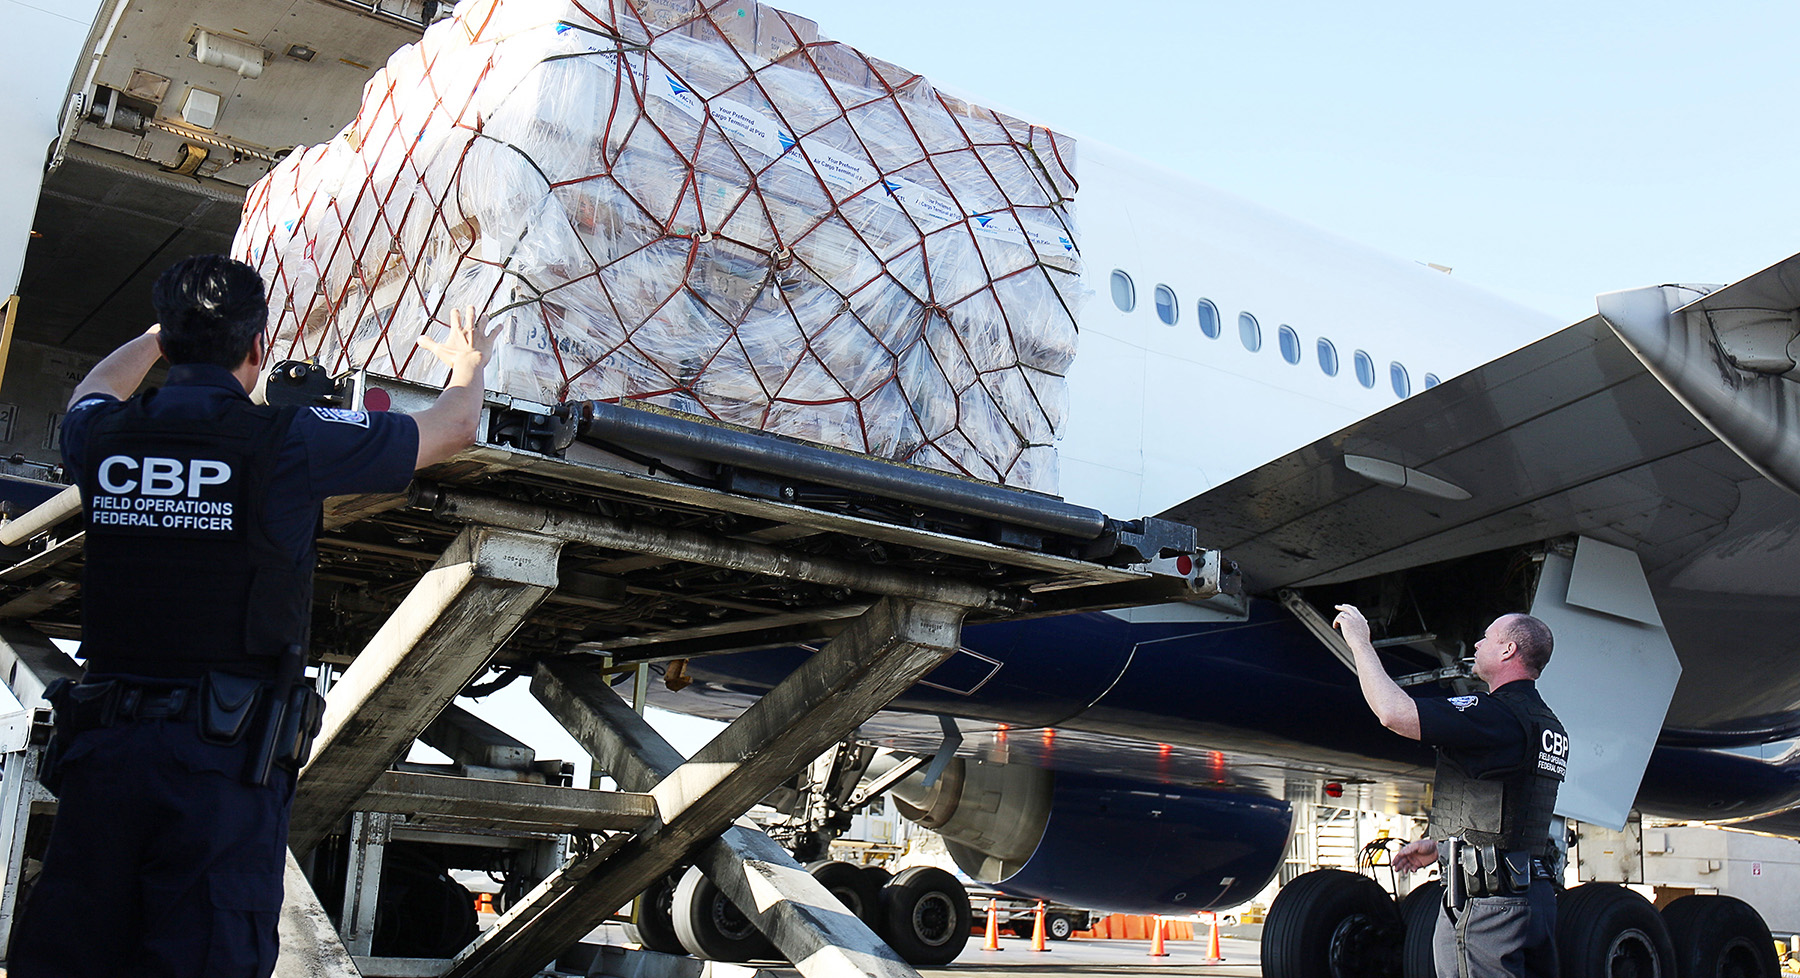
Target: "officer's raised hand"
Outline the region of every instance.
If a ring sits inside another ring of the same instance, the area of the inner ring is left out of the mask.
[[[477,436],[485,388],[485,366],[493,348],[494,336],[473,306],[451,311],[449,335],[441,343],[422,334],[417,344],[450,367],[450,374],[443,391],[432,406],[413,415],[418,427],[418,446],[416,468],[423,468],[448,458],[474,442]]]
[[[489,358],[493,345],[493,332],[474,307],[470,306],[460,309],[453,309],[450,315],[449,334],[444,342],[437,341],[422,333],[416,342],[439,360],[452,368],[452,384],[454,384],[454,372],[460,366],[478,366]]]
[[[1333,621],[1333,626],[1339,629],[1348,643],[1354,648],[1360,645],[1371,644],[1370,626],[1362,612],[1354,605],[1342,604],[1335,607],[1339,613]]]
[[[1343,604],[1335,607],[1339,613],[1332,623],[1341,632],[1352,653],[1362,693],[1378,719],[1388,729],[1411,739],[1420,739],[1417,707],[1412,698],[1394,682],[1384,669],[1372,644],[1369,622],[1355,605]]]

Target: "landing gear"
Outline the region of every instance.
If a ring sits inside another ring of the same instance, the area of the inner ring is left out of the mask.
[[[1441,880],[1430,880],[1417,885],[1400,903],[1400,913],[1404,927],[1404,935],[1401,950],[1401,978],[1435,978],[1434,947],[1434,933],[1441,911],[1443,890]]]
[[[672,912],[674,892],[682,876],[679,870],[662,876],[643,891],[636,924],[639,941],[645,949],[670,954],[687,954],[676,930]]]
[[[1562,978],[1677,978],[1675,950],[1663,918],[1647,899],[1621,886],[1605,883],[1586,883],[1567,892],[1558,903],[1557,945]]]
[[[966,890],[956,878],[946,871],[932,867],[915,867],[898,873],[882,890],[880,896],[883,926],[877,930],[891,948],[909,963],[918,966],[940,966],[950,963],[960,954],[970,937],[971,910]]]
[[[1368,877],[1326,868],[1301,875],[1281,889],[1270,907],[1261,942],[1261,959],[1266,978],[1389,978],[1399,972],[1402,923],[1398,906],[1381,886]]]
[[[779,957],[773,945],[736,906],[695,866],[683,875],[672,896],[671,911],[675,932],[686,951],[702,959],[730,962],[738,962]]]
[[[835,896],[848,910],[872,928],[877,928],[880,917],[880,893],[887,880],[886,871],[873,867],[860,867],[844,861],[820,861],[806,865],[808,873]]]
[[[1668,929],[1675,950],[1674,961],[1676,978],[1777,978],[1781,970],[1769,930],[1759,913],[1742,901],[1728,896],[1696,895],[1678,898],[1663,909],[1661,915]]]

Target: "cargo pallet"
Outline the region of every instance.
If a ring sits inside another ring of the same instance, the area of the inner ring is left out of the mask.
[[[405,493],[329,500],[317,574],[313,657],[328,703],[323,730],[300,777],[292,821],[282,975],[418,974],[503,978],[536,974],[660,876],[683,862],[696,863],[806,977],[916,974],[765,834],[733,823],[764,796],[958,651],[964,622],[1205,599],[1233,586],[1229,562],[1199,546],[1194,529],[1153,519],[1125,522],[1055,499],[649,408],[606,403],[543,405],[505,399],[487,403],[478,444],[422,473]],[[11,935],[32,826],[55,807],[34,777],[47,729],[43,686],[80,670],[49,638],[79,638],[80,499],[70,489],[0,529],[0,668],[24,710],[1,719],[0,842],[9,858],[0,903],[0,941]],[[367,956],[382,843],[402,831],[475,834],[504,845],[537,846],[545,866],[541,881],[450,960],[384,960]],[[812,643],[819,650],[691,759],[673,749],[613,687],[621,671],[701,655]],[[491,668],[531,675],[531,690],[622,790],[563,786],[502,769],[530,752],[455,708],[454,698]],[[282,363],[272,375],[270,400],[318,405],[423,408],[435,390],[362,372],[332,380],[316,367]],[[300,866],[326,837],[347,832],[351,853],[340,925],[326,916]],[[417,738],[451,746],[477,777],[424,773],[396,761]],[[594,840],[570,853],[559,841],[572,831]]]

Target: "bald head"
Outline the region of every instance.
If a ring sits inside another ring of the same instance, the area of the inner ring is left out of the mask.
[[[1495,621],[1499,638],[1517,645],[1520,658],[1534,677],[1540,675],[1550,659],[1553,648],[1553,637],[1549,628],[1543,621],[1527,614],[1508,614]]]

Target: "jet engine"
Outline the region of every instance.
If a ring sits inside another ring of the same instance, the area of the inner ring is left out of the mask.
[[[1292,829],[1293,813],[1289,803],[1259,795],[1218,789],[1145,782],[957,758],[929,788],[917,774],[894,786],[891,793],[902,815],[941,834],[958,866],[974,878],[1002,886],[1007,892],[1076,906],[1135,913],[1185,914],[1238,905],[1258,893],[1279,868]]]

